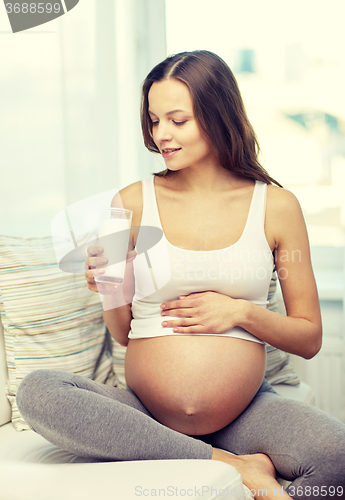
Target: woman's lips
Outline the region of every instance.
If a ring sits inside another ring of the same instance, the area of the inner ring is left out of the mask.
[[[181,149],[182,148],[177,148],[179,149],[166,150],[162,150],[162,155],[164,159],[169,159],[177,154]]]

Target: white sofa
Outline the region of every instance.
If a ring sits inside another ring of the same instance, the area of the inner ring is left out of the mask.
[[[227,488],[233,498],[243,498],[241,478],[232,467],[220,462],[200,460],[171,460],[163,461],[90,463],[86,460],[59,449],[31,430],[16,431],[11,421],[11,406],[5,394],[7,373],[4,344],[3,329],[0,322],[0,500],[88,500],[107,497],[106,495],[125,500],[136,499],[141,496],[148,498],[165,494],[178,493],[193,498],[200,498],[201,492],[203,500],[222,498]],[[313,393],[306,384],[302,383],[297,387],[285,385],[276,385],[275,389],[284,396],[313,403]]]

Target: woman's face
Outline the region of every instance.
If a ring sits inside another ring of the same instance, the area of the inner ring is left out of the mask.
[[[154,141],[161,153],[169,170],[179,170],[189,167],[193,167],[210,164],[214,164],[215,154],[202,134],[194,116],[193,109],[193,105],[188,88],[185,84],[178,80],[174,79],[170,79],[153,83],[150,89],[148,97],[149,105],[149,114],[152,121],[152,133]]]

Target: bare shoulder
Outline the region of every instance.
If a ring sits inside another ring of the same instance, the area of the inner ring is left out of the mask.
[[[118,207],[122,207],[128,210],[133,210],[133,222],[141,219],[142,209],[143,204],[142,191],[142,184],[140,180],[134,183],[127,186],[119,191],[114,197],[112,201],[112,206]]]
[[[136,210],[142,206],[142,181],[138,181],[134,183],[127,186],[119,191],[124,207],[131,210]]]
[[[267,201],[266,205],[267,209],[267,216],[276,216],[286,218],[301,213],[301,209],[300,204],[296,196],[289,190],[272,185],[267,185]]]
[[[270,242],[271,248],[277,247],[284,242],[288,241],[292,243],[296,237],[306,237],[306,227],[301,207],[297,198],[292,192],[286,189],[271,185],[267,185],[267,190],[266,214],[265,229],[268,241]]]

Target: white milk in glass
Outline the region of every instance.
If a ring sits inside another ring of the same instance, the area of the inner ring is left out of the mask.
[[[126,218],[110,218],[112,219],[101,220],[99,231],[99,243],[104,249],[102,256],[108,258],[109,263],[104,268],[105,272],[102,276],[95,277],[95,281],[100,282],[118,283],[123,284],[126,265],[126,259],[129,241],[131,220]],[[113,235],[110,242],[110,238],[103,238],[109,235]],[[117,239],[116,233],[121,233]],[[124,236],[128,234],[128,238]]]

